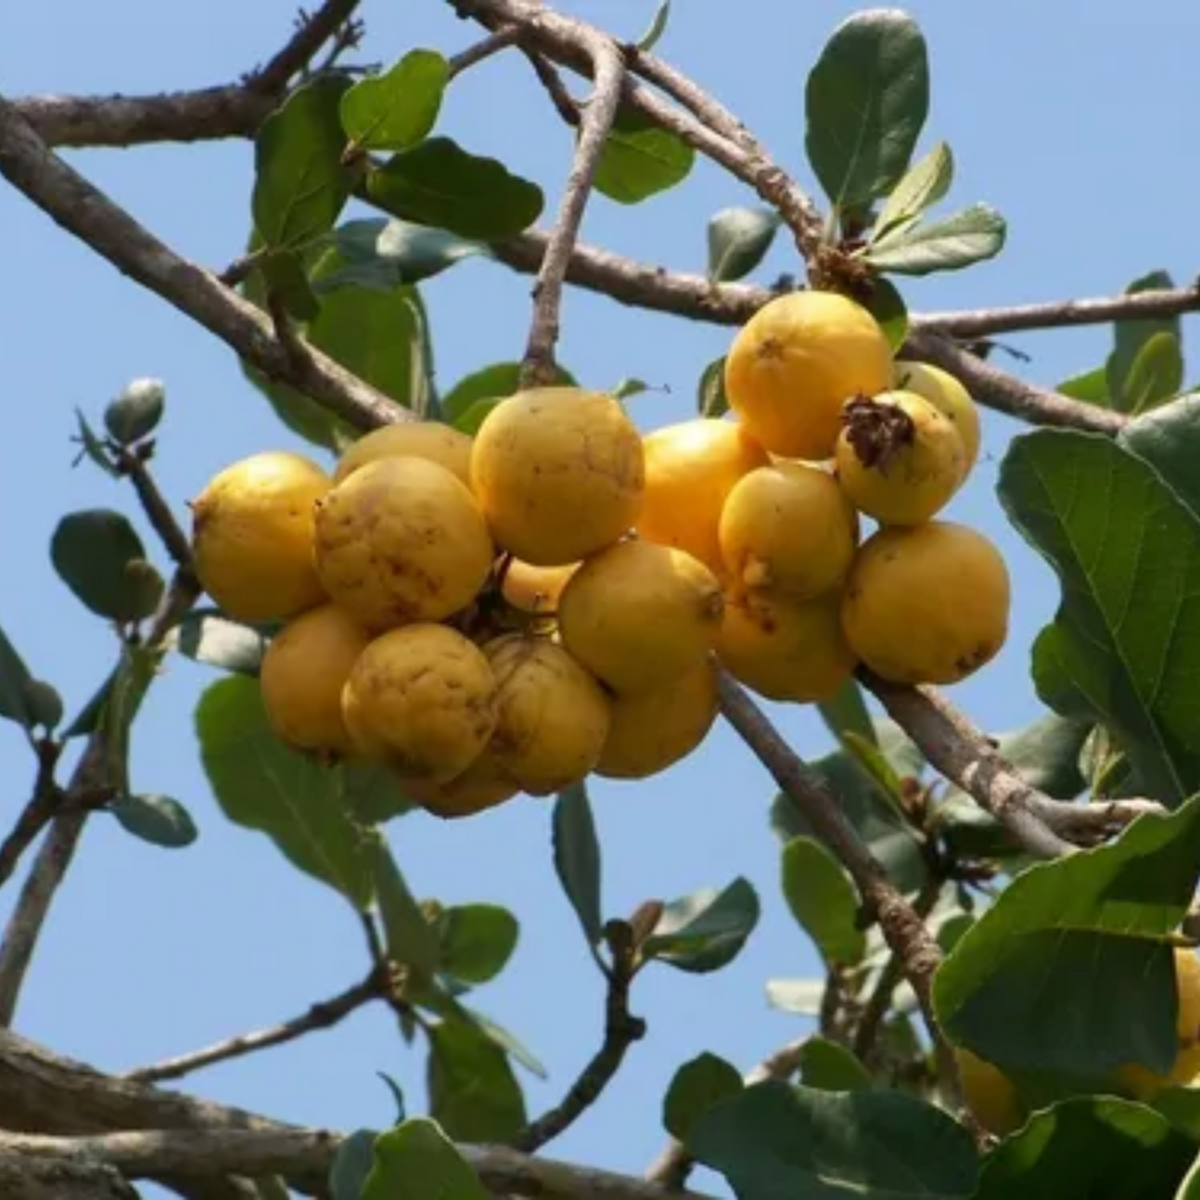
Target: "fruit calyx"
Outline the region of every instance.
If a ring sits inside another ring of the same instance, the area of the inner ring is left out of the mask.
[[[848,441],[862,465],[868,469],[877,468],[885,474],[893,457],[916,440],[916,427],[911,417],[898,405],[880,403],[869,397],[860,395],[848,401],[842,410],[842,420]]]

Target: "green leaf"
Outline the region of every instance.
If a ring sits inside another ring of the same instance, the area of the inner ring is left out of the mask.
[[[882,1090],[829,1092],[771,1081],[757,1084],[709,1110],[693,1130],[685,1145],[697,1160],[725,1176],[739,1200],[843,1200],[848,1194],[887,1200],[907,1199],[965,1200],[973,1192],[978,1163],[971,1135],[945,1112],[903,1093]]]
[[[397,1110],[397,1115],[394,1123],[398,1124],[406,1120],[407,1110],[403,1091],[397,1082],[389,1075],[382,1071],[377,1071],[376,1074],[384,1085],[395,1105]]]
[[[139,378],[130,382],[121,394],[106,407],[103,418],[107,430],[113,440],[125,446],[131,445],[148,436],[158,426],[164,410],[165,398],[165,387],[159,379]]]
[[[756,891],[746,879],[739,877],[722,890],[704,889],[673,901],[666,905],[653,933],[644,942],[642,952],[645,959],[653,959],[690,973],[707,973],[725,966],[735,958],[756,926],[760,915],[760,905]]]
[[[1179,337],[1172,332],[1162,331],[1152,335],[1145,341],[1131,365],[1124,383],[1123,395],[1127,412],[1140,415],[1156,408],[1179,393],[1183,385],[1184,367],[1182,348]]]
[[[558,794],[553,811],[552,828],[554,864],[563,889],[579,919],[586,938],[593,947],[599,945],[603,935],[603,921],[601,907],[601,855],[590,802],[585,784],[579,783]]]
[[[269,727],[258,681],[238,674],[215,681],[203,692],[194,714],[202,762],[215,796],[226,816],[237,825],[267,834],[294,866],[339,891],[360,911],[367,909],[373,894],[374,846],[367,832],[351,818],[345,796],[342,768],[327,768],[282,744]]]
[[[533,225],[544,208],[544,195],[538,186],[510,172],[496,159],[471,155],[449,138],[432,138],[398,154],[367,176],[367,190],[371,201],[387,212],[408,221],[443,229],[469,239],[495,240],[513,236]]]
[[[35,726],[40,725],[48,732],[56,729],[63,719],[64,709],[62,697],[54,686],[45,681],[32,679],[25,686],[25,699],[30,723]],[[0,682],[0,690],[4,686]]]
[[[811,838],[799,837],[787,842],[782,851],[782,887],[785,899],[794,918],[813,940],[827,964],[851,965],[860,961],[866,949],[866,936],[859,924],[859,901],[853,884],[842,865],[822,844]]]
[[[117,621],[134,621],[148,615],[138,567],[131,570],[131,564],[145,561],[145,551],[141,540],[128,520],[118,512],[106,509],[90,509],[71,513],[60,520],[51,539],[51,558],[56,571],[79,600],[93,613]]]
[[[1195,470],[1196,456],[1200,451],[1200,397],[1180,399],[1131,421],[1117,437],[1118,444],[1148,464],[1195,516],[1200,521],[1200,474]]]
[[[671,0],[660,0],[651,24],[636,44],[641,51],[650,51],[658,42],[667,28],[671,9]]]
[[[254,676],[258,675],[262,659],[269,643],[269,635],[262,629],[226,617],[214,609],[192,610],[185,615],[169,636],[167,645],[194,661],[229,671]]]
[[[904,175],[929,109],[929,81],[926,42],[915,20],[898,9],[871,9],[853,15],[836,29],[806,81],[806,147],[809,160],[826,194],[842,212],[865,208],[876,198],[887,195]]]
[[[1113,843],[1029,868],[1016,877],[964,935],[934,977],[934,999],[938,1019],[947,1035],[1005,1070],[1097,1081],[1123,1063],[1140,1063],[1164,1074],[1176,1056],[1176,1000],[1173,952],[1168,939],[1184,916],[1200,873],[1200,797],[1168,816],[1139,818]]]
[[[280,250],[265,254],[256,267],[264,283],[264,295],[267,299],[269,308],[278,304],[294,321],[305,322],[314,320],[319,312],[319,301],[311,286],[301,255],[294,250]]]
[[[349,811],[355,820],[365,825],[383,824],[412,810],[415,806],[404,793],[392,771],[384,765],[364,762],[356,764],[343,764],[340,768],[342,786]]]
[[[106,751],[106,781],[125,793],[129,791],[128,765],[131,729],[159,666],[161,653],[141,645],[124,644],[117,664],[108,683],[101,692],[94,716],[94,728],[102,736]]]
[[[355,175],[341,160],[346,141],[339,117],[339,101],[351,84],[346,76],[327,72],[298,87],[261,125],[255,139],[255,181],[252,200],[254,225],[264,244],[270,248],[300,247],[331,229],[353,188]]]
[[[872,294],[867,301],[866,306],[882,330],[894,354],[898,354],[908,337],[909,321],[907,307],[901,294],[892,282],[881,275],[872,282]]]
[[[505,1053],[469,1024],[447,1020],[429,1031],[428,1085],[431,1113],[450,1137],[468,1143],[504,1143],[525,1125],[526,1113],[522,1091]]]
[[[34,680],[30,671],[6,634],[0,628],[0,716],[30,729],[35,722],[31,711],[29,689]]]
[[[368,1177],[374,1164],[374,1146],[378,1133],[370,1129],[360,1128],[345,1137],[338,1147],[329,1170],[328,1185],[332,1200],[360,1200]]]
[[[695,158],[694,149],[675,134],[658,126],[639,111],[621,106],[596,165],[594,188],[616,202],[629,205],[637,204],[682,182],[690,174]]]
[[[440,924],[440,968],[457,979],[474,984],[484,983],[498,975],[515,950],[519,934],[519,923],[510,911],[498,905],[478,903],[450,907],[444,910]]]
[[[1063,594],[1054,622],[1043,630],[1034,644],[1033,673],[1039,696],[1057,713],[1083,721],[1099,721],[1118,734],[1132,762],[1159,800],[1176,803],[1200,787],[1200,725],[1194,700],[1194,680],[1200,672],[1200,644],[1179,634],[1200,620],[1200,525],[1148,464],[1102,436],[1070,431],[1040,430],[1014,439],[1001,465],[998,493],[1012,523],[1056,571]]]
[[[862,690],[854,679],[849,679],[831,700],[820,703],[818,707],[821,717],[832,735],[840,741],[847,732],[855,733],[868,742],[877,745],[878,741],[874,725],[870,716]]]
[[[532,1074],[541,1079],[548,1079],[548,1072],[539,1059],[509,1030],[479,1011],[460,1003],[457,1010],[481,1031],[480,1032]]]
[[[1109,401],[1107,374],[1104,366],[1079,374],[1059,383],[1055,390],[1072,398],[1089,403],[1107,406]]]
[[[389,958],[408,966],[421,981],[429,979],[438,968],[440,952],[437,936],[409,888],[399,867],[386,842],[380,839],[374,859],[374,886],[385,935]]]
[[[918,218],[946,195],[952,182],[954,171],[954,158],[949,146],[943,142],[938,142],[929,153],[910,168],[891,192],[883,206],[872,230],[871,241],[876,242],[892,231]]]
[[[181,848],[192,844],[198,838],[198,830],[188,810],[178,801],[170,797],[159,795],[125,795],[112,802],[107,808],[126,831],[147,842],[164,848]]]
[[[814,1036],[806,1040],[800,1052],[800,1069],[802,1082],[805,1087],[830,1092],[848,1092],[868,1089],[874,1086],[871,1075],[851,1050],[839,1044],[822,1037]]]
[[[775,211],[762,208],[733,207],[721,210],[710,219],[707,231],[708,257],[708,278],[713,282],[727,282],[743,278],[760,264],[768,251],[782,220]]]
[[[623,401],[652,390],[651,385],[641,378],[623,377],[613,387],[606,389],[610,395],[619,400]]]
[[[402,150],[415,145],[427,136],[435,125],[450,76],[449,62],[433,50],[417,49],[409,52],[385,72],[361,79],[340,97],[340,117],[342,129],[356,147],[366,150]]]
[[[457,427],[464,416],[480,401],[499,400],[515,394],[519,389],[520,362],[509,361],[491,364],[462,378],[442,399],[444,419]],[[578,386],[578,382],[570,372],[558,365],[553,383],[557,386]]]
[[[375,1161],[362,1192],[361,1200],[490,1200],[490,1195],[472,1168],[435,1122],[424,1118],[412,1118],[377,1138],[375,1145]]]
[[[1004,1140],[983,1162],[973,1200],[1008,1200],[1015,1195],[1030,1200],[1157,1200],[1171,1195],[1196,1154],[1193,1141],[1172,1129],[1164,1117],[1145,1106],[1110,1097],[1083,1097],[1058,1103],[1051,1109],[1034,1113],[1024,1127]]]
[[[663,1102],[663,1124],[668,1133],[679,1141],[685,1140],[698,1120],[716,1103],[741,1093],[745,1085],[740,1072],[725,1060],[714,1054],[705,1052],[685,1063],[674,1074]]]
[[[118,473],[104,444],[87,421],[78,406],[75,410],[79,432],[72,440],[78,442],[82,448],[73,465],[77,465],[84,456],[88,457],[93,463],[111,477],[118,478]]]
[[[716,418],[721,417],[728,413],[730,407],[725,388],[725,357],[723,356],[709,363],[702,372],[697,389],[697,410],[702,417]]]
[[[351,220],[339,226],[332,236],[332,244],[344,264],[323,278],[322,289],[327,293],[341,287],[354,286],[389,291],[405,284],[413,284],[434,276],[463,260],[475,256],[491,256],[491,251],[486,244],[461,238],[445,231],[390,218]]]
[[[1119,411],[1128,412],[1133,411],[1129,386],[1131,370],[1147,342],[1158,333],[1170,333],[1182,342],[1182,326],[1179,316],[1123,319],[1114,323],[1114,348],[1107,361],[1105,370],[1108,395],[1112,406]],[[1172,277],[1165,271],[1155,270],[1132,282],[1125,293],[1131,295],[1150,290],[1173,287]]]
[[[979,204],[936,222],[902,226],[869,246],[861,257],[876,270],[911,276],[922,276],[941,271],[957,270],[994,257],[1005,244],[1007,228],[1004,218],[988,205]]]

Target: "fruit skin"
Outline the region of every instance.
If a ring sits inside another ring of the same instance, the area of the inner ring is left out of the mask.
[[[1021,1127],[1027,1119],[1028,1112],[1011,1080],[995,1066],[963,1047],[954,1047],[954,1054],[957,1061],[965,1104],[978,1122],[988,1131],[1001,1137]]]
[[[849,643],[866,666],[884,680],[902,684],[953,684],[965,679],[996,656],[1007,638],[1011,596],[1010,574],[998,549],[982,534],[958,523],[934,521],[913,527],[891,527],[878,530],[860,546],[843,590],[842,623]]]
[[[898,359],[894,365],[893,388],[916,393],[933,403],[956,427],[964,447],[964,479],[977,462],[981,441],[981,423],[978,409],[974,401],[960,381],[948,372],[931,364]]]
[[[803,598],[814,597],[836,586],[849,570],[860,535],[858,515],[834,477],[826,470],[808,463],[783,461],[754,470],[737,483],[726,500],[718,529],[724,564],[734,580],[747,587],[766,588]]]
[[[950,500],[965,480],[965,449],[956,427],[935,405],[913,392],[894,391],[849,402],[844,412],[845,425],[836,445],[837,480],[850,501],[861,512],[886,525],[917,525],[934,517]]]
[[[805,601],[763,589],[740,589],[726,596],[725,613],[717,646],[717,656],[733,677],[766,699],[810,704],[831,698],[851,676],[857,662],[840,626],[840,594],[832,591]]]
[[[629,780],[643,779],[661,772],[690,755],[706,738],[718,714],[717,676],[712,660],[706,660],[664,686],[650,691],[626,693],[613,697],[611,704],[611,721],[607,739],[594,773],[601,777]]]
[[[1149,1100],[1166,1087],[1190,1084],[1200,1075],[1200,959],[1193,948],[1175,947],[1174,960],[1178,1002],[1176,1030],[1179,1048],[1174,1063],[1166,1075],[1156,1075],[1139,1064],[1131,1064],[1117,1070],[1117,1076],[1138,1100]]]
[[[367,463],[385,457],[405,455],[426,459],[437,463],[453,473],[465,486],[470,487],[470,460],[473,438],[447,425],[433,421],[401,421],[375,429],[358,439],[341,455],[333,474],[335,484],[341,482],[356,470]]]
[[[318,574],[328,594],[366,627],[376,632],[411,622],[442,620],[464,608],[475,597],[490,573],[494,552],[487,526],[469,490],[447,469],[429,460],[408,456],[380,458],[359,468],[326,496],[317,506],[314,553]]]
[[[642,439],[618,400],[609,394],[568,387],[526,389],[502,401],[489,412],[475,435],[471,459],[472,488],[497,542],[513,555],[535,566],[556,566],[574,563],[616,542],[637,521],[645,480]]]
[[[706,566],[681,550],[631,538],[587,559],[564,588],[557,612],[559,631],[565,650],[615,692],[637,692],[663,686],[699,664],[715,646],[723,609],[722,593],[716,577]]]
[[[727,356],[724,375],[728,401],[750,434],[771,453],[789,458],[823,460],[832,457],[840,429],[840,416],[843,403],[857,394],[875,395],[891,385],[892,351],[884,333],[866,308],[839,294],[821,291],[795,291],[773,299],[755,313],[734,338]]]
[[[563,589],[580,564],[576,563],[553,567],[538,567],[514,558],[509,563],[503,577],[501,592],[508,603],[518,610],[529,614],[548,615],[555,612]]]
[[[609,729],[611,714],[609,698],[596,679],[560,646],[544,638],[512,634],[493,639],[482,647],[497,681],[497,722],[488,748],[499,774],[528,795],[549,796],[585,778],[599,760]]]
[[[426,780],[401,777],[399,781],[402,790],[408,799],[433,815],[446,820],[463,818],[501,805],[519,795],[519,788],[497,775],[495,763],[491,755],[485,750],[466,770],[447,782],[438,784]]]
[[[340,759],[353,758],[356,750],[342,717],[341,692],[359,656],[370,642],[370,636],[344,610],[329,602],[307,611],[292,619],[272,640],[261,662],[260,683],[267,718],[277,737],[297,749],[314,751]]]
[[[767,452],[735,422],[714,418],[696,418],[660,428],[643,437],[647,482],[636,530],[643,539],[682,549],[719,574],[724,568],[718,532],[723,505],[734,486],[750,472],[769,463]]]
[[[314,506],[332,487],[332,479],[312,460],[292,452],[265,452],[237,461],[214,476],[190,506],[193,517],[192,543],[195,572],[204,589],[228,617],[245,621],[285,620],[326,599],[312,561]]]
[[[357,660],[342,692],[343,716],[353,741],[365,758],[389,764],[401,777],[445,784],[464,772],[484,750],[496,724],[496,681],[485,656],[477,646],[448,626],[421,623],[389,631],[371,642]]]

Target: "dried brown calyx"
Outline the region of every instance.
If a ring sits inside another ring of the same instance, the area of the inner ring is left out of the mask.
[[[881,403],[867,396],[858,396],[846,403],[842,412],[842,421],[848,441],[862,465],[867,468],[877,468],[884,473],[897,453],[914,442],[917,431],[913,420],[903,409],[893,404]]]

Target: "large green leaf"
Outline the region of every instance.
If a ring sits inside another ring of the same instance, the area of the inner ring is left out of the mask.
[[[359,1200],[490,1200],[490,1194],[471,1167],[435,1121],[422,1118],[412,1118],[376,1138],[374,1163]]]
[[[598,946],[603,935],[603,921],[601,903],[601,853],[587,790],[582,782],[558,794],[553,810],[552,829],[554,864],[563,889],[579,919],[586,938],[591,945]]]
[[[622,204],[639,203],[682,182],[691,171],[695,156],[694,149],[673,132],[661,128],[639,111],[623,106],[619,111],[596,165],[594,184],[597,191]]]
[[[846,733],[855,733],[868,742],[877,744],[877,734],[868,710],[863,692],[857,681],[851,677],[839,690],[831,700],[820,702],[818,708],[822,719],[833,736],[842,741]]]
[[[827,964],[849,965],[859,962],[866,948],[865,932],[858,922],[859,900],[852,881],[842,865],[819,841],[805,837],[796,837],[783,846],[781,872],[784,897],[793,916],[816,944]]]
[[[1197,456],[1200,452],[1200,396],[1180,399],[1131,421],[1118,436],[1118,443],[1150,465],[1200,522],[1200,471],[1196,470]]]
[[[749,882],[740,876],[722,890],[704,889],[666,904],[653,933],[643,943],[642,952],[646,959],[656,959],[686,972],[703,973],[719,969],[735,958],[756,926],[760,915],[760,906],[757,894]]]
[[[806,150],[814,172],[829,198],[843,212],[861,209],[890,192],[905,173],[927,115],[929,100],[929,74],[925,40],[916,22],[902,10],[877,8],[854,14],[836,29],[808,78],[806,88]]]
[[[126,517],[110,509],[90,509],[67,514],[59,522],[52,536],[50,550],[52,562],[58,574],[82,603],[95,614],[117,621],[142,620],[154,612],[163,591],[162,579],[146,559],[142,541]]]
[[[1138,415],[1151,411],[1177,395],[1183,386],[1184,362],[1180,338],[1172,332],[1163,331],[1154,334],[1144,343],[1130,368],[1124,383],[1123,397],[1129,413]]]
[[[1064,1094],[1068,1087],[1049,1077],[1080,1081],[1102,1081],[1120,1064],[1135,1062],[1164,1073],[1176,1054],[1176,998],[1173,953],[1169,938],[1187,911],[1200,871],[1200,801],[1198,797],[1168,816],[1142,816],[1113,843],[1029,868],[1017,876],[962,937],[935,975],[934,998],[939,1021],[948,1036],[1006,1070],[1039,1077],[1041,1087]]]
[[[742,1076],[734,1066],[718,1056],[705,1052],[683,1064],[675,1073],[663,1101],[663,1125],[672,1136],[681,1141],[685,1139],[701,1116],[718,1102],[740,1093],[744,1086]]]
[[[724,1175],[740,1200],[841,1200],[850,1195],[870,1200],[964,1200],[973,1193],[978,1161],[970,1133],[945,1112],[907,1095],[891,1091],[825,1091],[771,1081],[755,1085],[710,1109],[695,1125],[685,1145],[698,1161]]]
[[[443,911],[439,924],[440,950],[440,968],[458,980],[473,984],[486,982],[500,973],[516,948],[519,934],[519,922],[507,908],[493,904],[476,903],[449,907]]]
[[[874,243],[896,229],[915,220],[946,195],[953,179],[954,161],[950,148],[945,142],[938,142],[931,151],[909,169],[888,196],[873,227],[871,239]]]
[[[342,95],[340,102],[340,118],[343,130],[357,148],[365,150],[402,150],[414,145],[426,137],[435,125],[450,76],[449,62],[439,52],[417,48],[409,52],[383,73],[363,78]]]
[[[436,934],[410,889],[388,846],[380,839],[374,861],[374,884],[389,958],[408,967],[422,984],[431,979],[438,966],[439,948]]]
[[[1200,524],[1148,464],[1103,436],[1063,430],[1040,430],[1014,439],[1000,468],[999,494],[1013,524],[1056,570],[1063,594],[1054,622],[1042,631],[1034,646],[1034,676],[1040,698],[1059,713],[1081,720],[1100,721],[1118,734],[1139,774],[1163,802],[1176,803],[1200,787],[1200,707],[1195,704],[1194,681],[1200,673],[1200,641],[1188,635],[1200,620]]]
[[[779,215],[772,210],[761,208],[732,207],[721,210],[710,219],[707,230],[708,264],[708,278],[714,282],[725,282],[743,278],[759,265],[769,249],[781,222]]]
[[[543,208],[545,198],[539,186],[509,172],[499,160],[471,155],[447,137],[432,138],[397,154],[367,176],[367,189],[370,199],[382,209],[405,220],[442,229],[469,239],[494,240],[516,235],[535,223]]]
[[[1182,341],[1182,326],[1179,316],[1128,318],[1113,323],[1114,347],[1106,363],[1105,373],[1110,406],[1120,411],[1134,412],[1135,397],[1129,385],[1134,367],[1149,341],[1161,333],[1172,334],[1178,343]],[[1126,290],[1127,294],[1136,294],[1144,291],[1172,287],[1173,281],[1169,273],[1157,269],[1133,281]]]
[[[922,276],[941,271],[958,270],[993,257],[1004,247],[1007,230],[1005,219],[988,205],[979,204],[928,225],[920,222],[902,225],[869,246],[862,258],[878,271],[911,276]]]
[[[527,1120],[522,1090],[505,1053],[470,1024],[447,1020],[429,1031],[428,1085],[431,1113],[450,1137],[468,1143],[504,1143],[520,1130]]]
[[[413,284],[436,275],[463,260],[478,255],[491,256],[491,251],[486,244],[461,238],[445,231],[390,218],[368,218],[345,222],[333,232],[332,242],[343,264],[322,280],[326,294],[335,287],[355,286],[390,291],[404,284]]]
[[[375,842],[352,818],[346,798],[343,767],[325,767],[284,745],[269,728],[258,681],[239,675],[217,680],[203,692],[194,714],[202,762],[215,795],[227,817],[238,825],[267,834],[294,866],[338,890],[359,910],[366,909],[374,893]]]
[[[825,1091],[840,1092],[862,1090],[873,1086],[872,1076],[852,1051],[845,1046],[822,1037],[814,1036],[805,1041],[800,1053],[800,1068],[801,1080],[804,1086]]]

